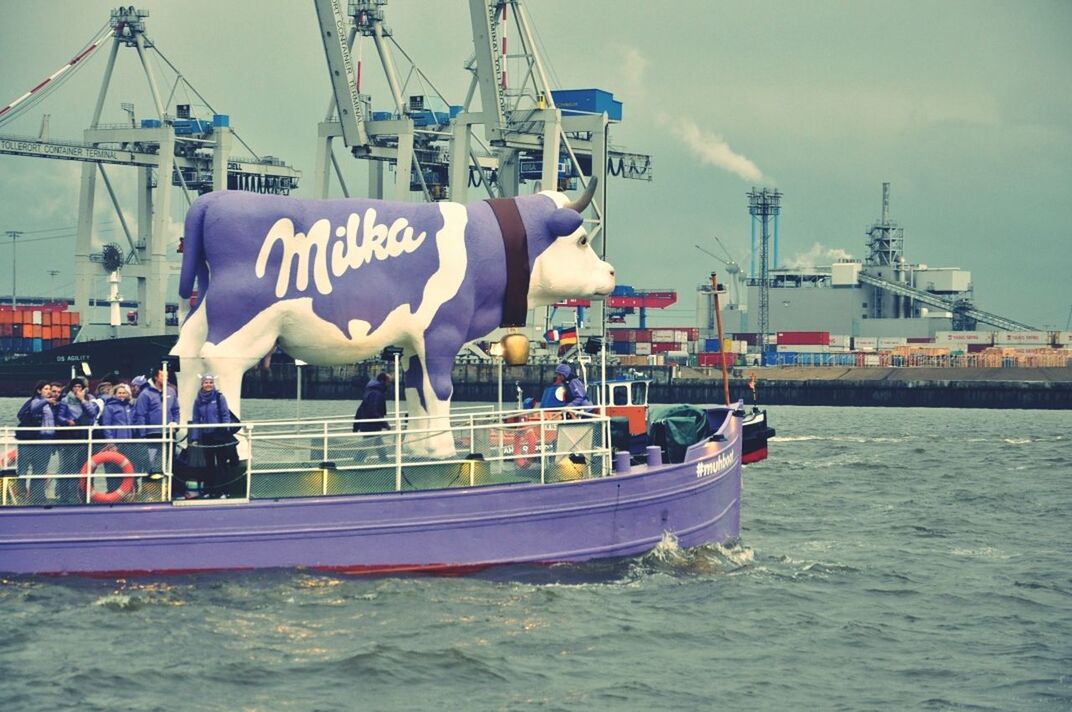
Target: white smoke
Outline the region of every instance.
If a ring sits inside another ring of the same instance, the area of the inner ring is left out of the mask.
[[[816,241],[808,250],[781,261],[783,267],[800,270],[814,269],[821,265],[829,265],[841,259],[852,259],[852,255],[845,250],[838,248],[826,248]]]
[[[691,149],[696,152],[701,162],[726,170],[751,183],[770,182],[765,180],[764,174],[752,160],[734,151],[722,137],[702,130],[695,122],[686,118],[673,118],[664,113],[659,115],[659,121],[665,125],[669,125],[674,136]]]

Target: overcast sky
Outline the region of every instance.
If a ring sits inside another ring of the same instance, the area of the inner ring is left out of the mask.
[[[698,243],[718,253],[717,234],[743,265],[748,263],[750,228],[745,195],[752,185],[775,186],[784,193],[781,226],[781,260],[828,264],[833,253],[865,258],[865,228],[880,215],[881,182],[892,182],[892,216],[905,227],[905,251],[909,262],[971,270],[978,307],[1041,327],[1064,329],[1072,306],[1072,90],[1072,3],[1065,0],[1018,2],[643,2],[631,0],[543,0],[529,4],[555,83],[564,88],[600,87],[625,102],[625,121],[611,132],[614,145],[654,156],[654,183],[611,179],[608,211],[609,255],[623,284],[680,291],[679,307],[655,323],[693,323],[696,286],[722,266],[693,247]],[[311,191],[317,121],[322,121],[330,90],[312,2],[149,2],[148,35],[257,152],[280,157],[305,172],[304,195]],[[80,164],[0,155],[0,231],[26,230],[18,251],[18,292],[70,294]],[[6,104],[61,66],[106,22],[113,2],[31,2],[2,1],[0,5],[0,106]],[[397,41],[453,102],[462,103],[468,78],[462,67],[472,50],[467,2],[391,0],[386,15]],[[107,53],[101,50],[81,71],[26,117],[0,128],[0,134],[37,134],[43,112],[49,114],[52,137],[79,139],[91,116]],[[136,103],[138,117],[151,115],[151,100],[133,50],[123,49],[102,121],[120,121],[123,100]],[[391,106],[371,45],[363,50],[365,86],[378,110]],[[102,193],[97,191],[101,242],[124,241]],[[11,241],[0,233],[0,294],[11,289]],[[109,172],[132,207],[133,170]],[[349,160],[352,188],[361,181],[357,163]],[[174,77],[156,65],[166,92]],[[425,91],[411,82],[407,95]]]

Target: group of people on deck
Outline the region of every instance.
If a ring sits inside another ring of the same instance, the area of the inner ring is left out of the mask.
[[[25,480],[25,489],[30,504],[45,504],[52,500],[61,503],[77,503],[86,500],[77,477],[55,477],[54,497],[48,497],[46,491],[48,480],[40,476],[45,474],[74,475],[85,469],[91,440],[93,453],[114,449],[123,454],[137,473],[158,474],[162,471],[162,448],[159,444],[166,424],[178,424],[179,407],[176,388],[165,384],[165,371],[157,366],[147,376],[137,375],[129,383],[101,381],[93,394],[85,378],[74,378],[65,387],[59,382],[40,381],[18,412],[16,438],[19,442],[16,464],[18,476]],[[217,427],[191,428],[190,443],[205,447],[207,464],[214,470],[230,462],[234,448],[224,446],[232,439],[226,426],[232,418],[224,396],[216,390],[214,376],[205,373],[190,423]],[[113,491],[121,485],[122,477],[107,477],[108,490]]]

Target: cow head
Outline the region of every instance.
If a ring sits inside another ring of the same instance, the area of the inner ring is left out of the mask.
[[[528,297],[529,307],[548,305],[567,298],[600,298],[610,295],[615,286],[614,267],[601,259],[593,249],[580,213],[587,207],[596,186],[593,178],[584,196],[572,204],[563,193],[547,192],[517,198],[518,207],[525,225],[528,241],[531,271]]]

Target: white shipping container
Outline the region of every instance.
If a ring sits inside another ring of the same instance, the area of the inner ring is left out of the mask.
[[[832,347],[848,349],[850,345],[850,335],[837,335],[831,334],[829,338],[829,346]]]
[[[778,345],[776,348],[778,353],[828,353],[832,350],[824,345]]]
[[[878,337],[877,346],[879,350],[884,350],[908,344],[907,337]]]
[[[935,335],[935,343],[939,345],[968,344],[993,344],[993,332],[987,331],[938,331]]]
[[[688,330],[684,329],[678,329],[674,331],[674,341],[681,342],[687,342],[689,339],[689,335]]]
[[[657,329],[652,331],[652,342],[671,342],[675,341],[675,333],[673,329]]]
[[[1060,346],[1067,346],[1072,345],[1072,331],[1059,331],[1055,333],[1055,343]]]
[[[1050,336],[1049,332],[1012,332],[999,331],[994,334],[994,345],[1013,346],[1023,345],[1036,346],[1046,346],[1050,344]]]
[[[880,357],[876,354],[868,354],[863,356],[863,366],[880,366]]]
[[[878,337],[853,337],[853,346],[856,351],[873,351],[878,349]]]
[[[651,343],[641,342],[636,343],[635,351],[636,355],[651,355]]]
[[[39,310],[34,310],[32,313],[32,324],[37,325],[42,325],[42,312]]]

